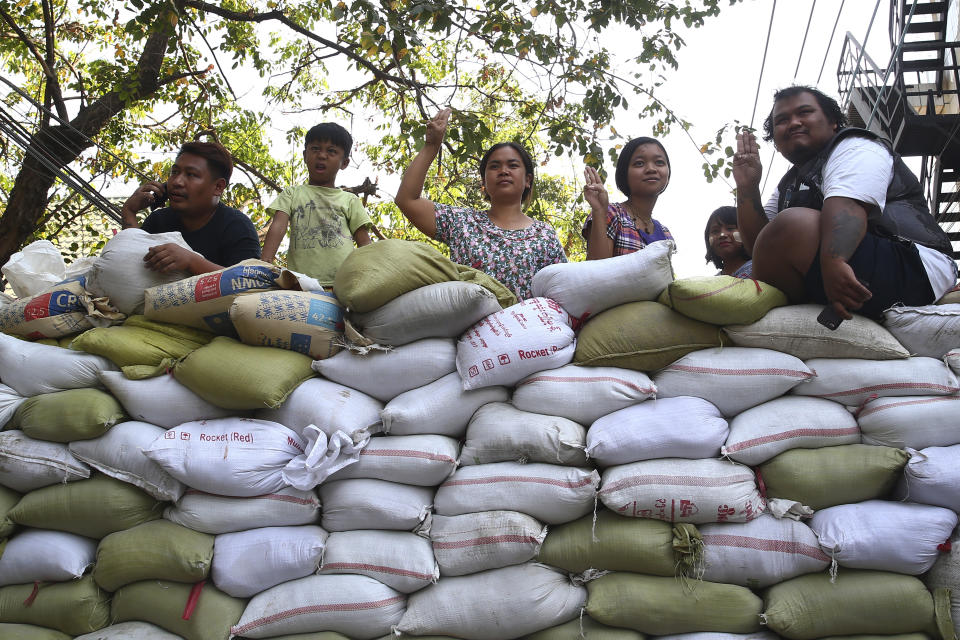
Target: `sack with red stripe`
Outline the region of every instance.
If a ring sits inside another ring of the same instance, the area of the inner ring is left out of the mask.
[[[421,487],[374,479],[348,479],[322,483],[319,489],[323,512],[322,525],[329,532],[365,529],[377,529],[411,531],[429,529],[433,488]]]
[[[943,361],[926,357],[913,357],[902,360],[873,360],[838,358],[815,358],[804,362],[816,376],[805,383],[794,387],[790,393],[797,395],[814,396],[831,400],[847,406],[858,406],[871,399],[878,397],[929,395],[952,395],[960,391],[960,385],[955,375]]]
[[[747,522],[759,516],[765,509],[765,503],[758,491],[753,471],[748,467],[721,459],[693,460],[670,458],[637,462],[609,468],[604,472],[599,497],[608,508],[622,516],[651,518],[673,522],[703,523],[718,522]]]
[[[571,364],[558,368],[533,374],[518,383],[511,401],[517,408],[528,412],[565,417],[587,427],[600,417],[655,396],[657,389],[644,372],[614,367],[585,367]]]
[[[712,582],[731,583],[756,589],[766,587],[802,574],[822,571],[830,565],[830,558],[821,550],[815,534],[807,524],[788,518],[778,519],[768,513],[745,523],[720,523],[704,524],[698,527],[702,537],[704,553],[704,567],[702,579]]]
[[[402,593],[412,593],[436,582],[439,577],[439,569],[431,548],[430,541],[414,533],[395,531],[359,530],[331,533],[328,539],[318,574],[359,574],[371,577]]]
[[[358,478],[371,478],[411,485],[435,487],[451,475],[456,467],[459,445],[456,440],[442,435],[413,435],[409,436],[373,436],[360,453],[358,461],[331,475],[329,481]]]
[[[309,525],[289,527],[267,527],[216,536],[213,553],[212,578],[217,588],[231,596],[239,598],[247,598],[278,584],[313,574],[320,564],[328,534],[320,526]]]
[[[583,426],[565,418],[521,411],[506,403],[491,403],[479,408],[470,421],[460,458],[461,465],[472,465],[499,462],[538,462],[578,466],[588,466],[584,451],[586,431]]]
[[[853,415],[841,405],[819,398],[793,397],[788,396],[777,398],[747,410],[733,418],[730,423],[730,432],[725,444],[721,450],[722,454],[738,462],[752,466],[758,465],[789,449],[802,448],[813,448],[860,443],[860,430]]]
[[[400,621],[406,609],[406,596],[370,577],[359,575],[315,575],[283,583],[254,596],[247,605],[239,621],[230,631],[231,635],[249,638],[269,638],[286,634],[301,634],[325,631],[340,632],[358,640],[368,640],[389,634],[392,627]]]
[[[437,489],[434,504],[437,514],[450,516],[480,511],[503,510],[520,511],[549,524],[558,524],[570,521],[589,513],[594,507],[596,489],[599,483],[599,476],[595,470],[540,463],[519,464],[513,461],[462,467]]]
[[[434,553],[442,576],[459,576],[526,562],[536,557],[547,533],[547,527],[531,516],[514,511],[497,510],[463,514],[455,516],[434,515],[430,536]]]
[[[82,332],[95,326],[105,326],[122,321],[125,316],[109,303],[108,298],[96,298],[84,288],[82,281],[72,281],[57,285],[46,291],[31,297],[0,306],[0,332],[23,336],[31,339],[54,338]]]
[[[663,369],[654,376],[658,398],[682,396],[693,396],[703,398],[716,406],[724,416],[732,417],[747,409],[782,395],[795,386],[815,376],[808,367],[796,357],[768,349],[724,347],[699,350],[688,354]]]
[[[960,422],[957,417],[960,406],[960,396],[915,396],[917,397],[879,398],[867,403],[857,415],[857,420],[860,427],[864,444],[887,446],[891,447],[921,449],[933,446],[948,446],[960,444]]]
[[[173,505],[165,508],[163,518],[194,530],[214,535],[262,527],[303,525],[315,523],[320,517],[320,504],[315,492],[286,487],[277,492],[251,497],[229,497],[210,494],[190,489]]]

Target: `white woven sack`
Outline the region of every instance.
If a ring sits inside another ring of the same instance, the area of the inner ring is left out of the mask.
[[[904,398],[879,398],[867,403],[857,416],[864,444],[920,449],[933,446],[948,446],[960,444],[960,422],[957,417],[960,406],[960,396],[920,396]]]
[[[777,398],[742,412],[731,420],[729,435],[721,451],[723,455],[746,465],[757,466],[785,451],[798,448],[810,449],[847,444],[860,444],[861,437],[856,418],[843,406],[822,398],[785,396]]]
[[[878,500],[870,500],[860,503],[834,506],[816,512],[810,520],[810,526],[817,535],[822,549],[842,567],[888,571],[918,576],[930,569],[939,556],[939,548],[947,541],[958,522],[958,514],[948,509],[934,506]]]
[[[569,364],[575,353],[576,341],[569,314],[556,302],[546,298],[538,297],[525,300],[508,308],[490,315],[468,329],[457,342],[456,368],[463,381],[463,388],[468,390],[497,385],[512,386],[531,374]]]
[[[948,365],[955,375],[960,375],[960,348],[955,348],[950,349],[944,356],[943,360]]]
[[[823,306],[814,304],[783,306],[773,309],[757,322],[747,325],[728,325],[723,329],[736,346],[774,349],[791,354],[804,361],[813,358],[853,358],[883,360],[906,358],[911,354],[882,326],[864,316],[856,315],[850,320],[845,320],[834,332],[819,323],[816,318],[823,311]]]
[[[33,343],[0,333],[0,379],[24,397],[78,388],[102,387],[98,375],[102,371],[116,371],[117,367],[107,358],[55,346]]]
[[[4,426],[13,416],[18,408],[26,399],[10,387],[4,384],[0,384],[0,431]]]
[[[322,526],[329,532],[368,529],[398,530],[403,531],[429,530],[430,508],[433,501],[433,488],[414,486],[374,479],[350,479],[324,483],[318,488],[323,507]]]
[[[129,421],[114,425],[108,432],[99,438],[71,442],[68,446],[70,451],[75,457],[101,472],[109,476],[134,485],[161,501],[177,501],[185,490],[185,486],[142,452],[167,431],[160,426],[137,421]]]
[[[496,297],[491,291],[475,283],[455,281],[449,281],[423,286],[401,295],[379,308],[364,314],[349,313],[349,321],[362,336],[371,342],[383,345],[402,345],[424,338],[439,337],[454,338],[459,336],[469,327],[483,318],[502,309]]]
[[[173,271],[164,273],[147,268],[142,259],[151,247],[171,243],[192,252],[192,248],[185,242],[180,232],[173,232],[150,234],[137,227],[120,231],[108,241],[87,277],[87,289],[97,296],[106,296],[122,313],[130,315],[143,313],[145,289],[190,277],[191,273],[187,271]]]
[[[7,541],[0,558],[0,586],[41,582],[63,582],[80,578],[88,567],[94,564],[96,557],[97,541],[71,533],[37,529],[25,529],[13,536]]]
[[[461,465],[473,465],[507,461],[520,462],[537,462],[576,466],[589,466],[584,452],[586,432],[583,426],[565,418],[521,411],[506,403],[498,402],[485,405],[476,412],[470,422],[460,457]]]
[[[387,402],[404,392],[423,386],[456,370],[456,347],[451,338],[428,338],[383,351],[374,349],[361,354],[345,350],[327,359],[314,361],[312,365],[314,370],[329,379],[367,394],[383,402]]]
[[[163,375],[151,378],[136,380],[129,379],[121,372],[107,371],[100,374],[100,379],[112,395],[113,394],[132,418],[166,428],[172,428],[184,423],[201,420],[229,417],[236,417],[243,414],[234,410],[227,410],[211,404],[177,381],[173,375]]]
[[[672,635],[658,636],[657,640],[779,640],[781,637],[770,631],[761,631],[757,632],[744,634],[710,632],[698,632]]]
[[[674,280],[670,256],[675,250],[672,241],[659,241],[647,245],[644,250],[621,256],[600,260],[564,263],[547,266],[535,274],[532,283],[533,295],[551,298],[561,304],[572,316],[582,321],[607,309],[631,302],[656,300],[660,293]]]
[[[945,550],[935,562],[932,568],[921,578],[930,591],[939,588],[945,588],[950,589],[951,615],[955,628],[960,628],[960,531],[956,531],[951,535],[949,548]]]
[[[704,570],[701,579],[712,582],[736,584],[754,589],[763,588],[803,574],[822,571],[830,565],[830,558],[821,550],[814,532],[805,523],[789,518],[779,519],[769,514],[764,514],[750,522],[742,523],[717,523],[700,525],[698,529],[702,536],[704,555]]]
[[[66,444],[31,439],[20,430],[0,431],[0,484],[21,493],[54,484],[84,479],[90,477],[90,469],[70,453]]]
[[[211,576],[216,587],[231,596],[239,598],[247,598],[278,584],[310,575],[316,571],[323,554],[328,534],[320,526],[306,525],[287,527],[275,526],[217,535],[214,544]]]
[[[278,585],[253,597],[249,602],[238,623],[231,630],[231,636],[241,636],[247,638],[270,638],[285,634],[297,634],[324,631],[340,632],[358,640],[367,640],[386,635],[400,620],[406,607],[406,597],[372,578],[358,575],[314,575]]]
[[[695,459],[717,457],[728,433],[728,424],[714,405],[698,397],[681,396],[647,401],[613,412],[595,421],[587,433],[587,455],[603,467],[656,458],[678,457]]]
[[[577,617],[586,603],[587,594],[585,587],[573,585],[565,573],[539,564],[528,563],[522,565],[495,569],[468,576],[444,578],[436,584],[410,596],[407,610],[396,629],[402,633],[416,636],[433,635],[452,636],[469,640],[502,640],[518,637],[564,623]]]
[[[150,623],[137,621],[124,622],[109,626],[88,634],[78,636],[73,640],[184,640],[181,636],[169,632]]]
[[[459,373],[453,372],[424,386],[402,393],[390,401],[381,413],[384,431],[393,435],[438,434],[459,438],[463,437],[470,419],[480,407],[493,402],[506,402],[509,398],[509,391],[503,386],[494,386],[464,391]]]
[[[596,470],[539,463],[521,464],[513,461],[462,467],[437,489],[434,503],[436,514],[451,516],[480,511],[507,510],[525,513],[549,524],[560,524],[574,520],[593,511],[599,476]]]
[[[637,462],[609,468],[603,474],[599,497],[608,508],[622,516],[651,518],[671,522],[687,522],[697,524],[716,522],[748,522],[765,511],[765,504],[757,489],[754,474],[749,467],[719,459],[692,460],[671,458]]]
[[[287,487],[276,492],[248,498],[225,497],[188,489],[175,504],[166,508],[163,515],[165,519],[200,532],[216,535],[262,527],[307,525],[317,522],[320,516],[320,502],[314,492]]]
[[[944,507],[960,513],[960,445],[945,447],[928,447],[921,450],[907,449],[911,456],[904,470],[904,476],[906,488],[906,499],[913,502]]]
[[[238,497],[256,496],[277,491],[287,485],[282,478],[282,470],[294,457],[304,454],[305,443],[297,433],[275,422],[240,418],[226,418],[216,420],[189,422],[167,431],[144,450],[144,454],[173,476],[188,486],[214,494]]]
[[[518,512],[501,510],[476,512],[455,516],[434,515],[430,536],[434,554],[442,576],[456,576],[523,563],[536,558],[547,533],[547,527],[531,516]]]
[[[408,436],[383,436],[373,437],[360,453],[358,461],[330,476],[329,481],[358,478],[371,478],[412,485],[435,487],[452,474],[457,464],[459,441],[440,435],[412,435]]]
[[[751,407],[761,404],[782,395],[792,388],[815,376],[808,367],[796,357],[769,349],[729,347],[704,349],[687,354],[662,370],[654,376],[658,398],[682,396],[694,396],[703,398],[716,406],[724,416],[732,417]]]
[[[430,541],[414,533],[397,531],[358,530],[331,533],[328,540],[319,574],[359,574],[371,577],[402,593],[412,593],[436,582],[439,577],[439,571],[431,546]]]
[[[939,359],[960,343],[960,304],[945,304],[914,307],[894,307],[884,312],[884,325],[895,338],[914,356],[927,356]]]
[[[261,409],[254,414],[257,419],[273,421],[301,434],[309,424],[320,428],[329,438],[339,431],[349,434],[355,441],[361,440],[367,435],[380,431],[380,412],[384,406],[382,402],[366,394],[346,386],[319,378],[310,378],[296,387],[280,407],[273,409]]]
[[[858,406],[874,397],[883,397],[925,395],[954,395],[960,388],[956,376],[941,360],[924,357],[913,357],[908,359],[883,361],[858,359],[826,358],[811,359],[805,363],[816,375],[806,383],[795,387],[789,392],[796,395],[814,396],[831,400],[849,406]]]
[[[519,409],[528,412],[561,416],[583,425],[589,425],[602,416],[655,396],[658,389],[644,372],[612,367],[583,367],[571,364],[559,368],[536,373],[519,382],[514,391],[511,402]]]
[[[65,279],[66,267],[59,249],[49,240],[36,240],[13,254],[0,270],[17,298],[28,298],[47,290]]]

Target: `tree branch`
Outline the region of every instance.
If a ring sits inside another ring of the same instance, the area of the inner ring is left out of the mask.
[[[61,119],[66,120],[68,116],[57,79],[55,74],[30,37],[26,34],[6,11],[0,9],[0,16],[14,31],[38,62],[46,79],[46,90],[51,98]],[[46,22],[48,14],[46,1],[44,4],[44,14]],[[45,24],[45,31],[49,33],[53,28]],[[52,38],[52,34],[48,36]]]

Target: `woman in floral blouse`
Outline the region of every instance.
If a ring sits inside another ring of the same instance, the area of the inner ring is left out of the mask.
[[[592,208],[581,233],[587,241],[587,260],[601,259],[633,253],[656,241],[674,239],[668,229],[653,217],[653,211],[658,198],[668,185],[671,173],[669,159],[663,145],[654,138],[642,137],[630,140],[622,150],[617,162],[615,177],[617,187],[627,198],[625,202],[612,204],[597,171],[589,166],[585,168],[584,198]]]
[[[530,156],[520,145],[510,142],[499,143],[487,150],[480,163],[481,185],[491,208],[486,211],[434,203],[421,195],[428,168],[439,152],[451,111],[448,107],[440,111],[427,125],[425,144],[407,168],[394,201],[405,217],[427,236],[449,246],[452,261],[484,271],[510,288],[521,300],[531,296],[531,282],[534,274],[543,267],[567,260],[554,230],[549,224],[532,219],[523,213],[523,206],[532,192],[534,169]]]

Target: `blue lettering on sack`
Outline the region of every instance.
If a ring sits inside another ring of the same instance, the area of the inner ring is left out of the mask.
[[[60,286],[75,282],[79,283],[82,287],[86,288],[86,275],[78,275],[58,282],[55,286]]]
[[[311,336],[303,334],[293,333],[292,332],[290,342],[290,350],[308,355],[310,354],[310,350]]]
[[[235,337],[237,335],[234,327],[229,318],[229,312],[224,312],[210,315],[203,317],[203,321],[209,328],[213,332],[219,335]]]
[[[49,304],[49,315],[51,316],[83,310],[76,294],[69,290],[56,290],[51,293]]]
[[[220,278],[220,294],[223,296],[241,293],[254,289],[263,289],[275,287],[277,276],[270,267],[238,265],[224,270]]]
[[[306,320],[307,324],[317,326],[334,331],[342,328],[343,320],[342,309],[337,305],[322,299],[311,298],[309,304],[309,309]]]

